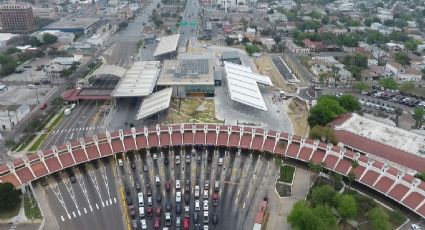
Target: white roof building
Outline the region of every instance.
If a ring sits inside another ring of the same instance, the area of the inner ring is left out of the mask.
[[[137,61],[128,69],[115,88],[112,94],[113,97],[141,97],[146,96],[152,93],[160,72],[159,65],[159,61]]]
[[[273,85],[269,77],[260,74],[254,73],[252,71],[248,66],[244,66],[231,63],[225,61],[225,69],[228,82],[228,86],[230,94],[231,99],[240,103],[256,108],[267,111],[267,107],[265,103],[259,88],[258,83],[265,85],[272,86]]]
[[[175,34],[173,35],[162,37],[155,51],[153,56],[158,56],[172,52],[174,52],[176,51],[180,36],[180,34]]]
[[[170,105],[173,88],[166,88],[162,90],[154,93],[153,93],[145,98],[141,104],[137,113],[136,116],[135,120],[143,119],[163,110],[167,109]]]

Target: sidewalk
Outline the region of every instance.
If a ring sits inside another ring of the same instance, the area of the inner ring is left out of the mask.
[[[44,189],[40,186],[38,185],[34,185],[33,188],[35,197],[40,210],[43,217],[43,220],[41,225],[39,229],[41,230],[46,229],[46,230],[55,229],[59,229],[59,225],[56,218],[53,214],[46,197],[47,196]]]

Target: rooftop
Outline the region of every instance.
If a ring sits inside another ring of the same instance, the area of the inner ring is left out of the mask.
[[[176,51],[178,43],[180,36],[180,34],[175,34],[173,35],[162,37],[157,47],[153,56],[158,56],[175,51]]]
[[[337,129],[342,129],[378,142],[383,143],[392,147],[398,149],[423,157],[425,157],[425,155],[418,152],[425,151],[425,136],[412,132],[405,130],[383,123],[364,117],[353,114],[350,119],[338,126],[337,125]]]
[[[172,88],[167,88],[160,91],[153,93],[145,98],[141,104],[137,113],[135,120],[137,120],[145,118],[163,110],[167,109],[170,105],[172,92]]]
[[[179,59],[177,60],[165,60],[162,67],[157,83],[157,85],[163,86],[178,85],[210,85],[214,84],[213,62],[209,59]]]
[[[227,59],[235,59],[240,58],[239,53],[236,51],[226,51],[224,52],[223,52],[221,56],[222,58],[222,59],[226,60]]]
[[[18,36],[17,34],[7,33],[0,33],[0,41],[7,41],[16,36]]]
[[[99,21],[99,18],[70,18],[68,19],[63,19],[52,23],[43,28],[45,30],[56,30],[65,28],[68,29],[77,29],[81,28],[85,29],[89,27],[98,21]]]
[[[136,62],[128,69],[115,88],[112,94],[113,97],[135,97],[146,96],[152,93],[153,89],[158,78],[159,72],[159,61],[140,61]]]

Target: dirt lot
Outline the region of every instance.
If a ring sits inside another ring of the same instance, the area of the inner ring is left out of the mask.
[[[263,55],[255,59],[255,62],[257,66],[261,73],[270,77],[273,83],[276,90],[282,90],[286,92],[290,92],[291,93],[296,92],[296,86],[293,84],[288,84],[283,81],[283,78],[276,67],[274,65],[272,61],[268,55]]]
[[[173,99],[171,103],[170,108],[167,114],[166,121],[169,123],[223,123],[223,122],[215,118],[215,108],[213,99],[193,98],[188,98],[180,100],[178,99]]]
[[[297,98],[295,98],[290,100],[288,115],[291,120],[293,127],[294,134],[302,136],[304,136],[308,135],[309,129],[309,127],[307,121],[308,115],[308,111],[307,106],[305,102]]]

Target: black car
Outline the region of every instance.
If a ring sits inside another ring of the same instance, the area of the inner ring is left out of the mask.
[[[132,205],[133,202],[132,201],[131,197],[127,196],[126,199],[127,205]]]
[[[197,224],[199,220],[199,217],[198,212],[194,212],[193,215],[194,223]]]
[[[141,186],[139,182],[136,182],[135,185],[136,190],[139,191],[141,190]]]
[[[161,194],[159,191],[156,195],[156,199],[158,203],[161,202],[162,196],[161,198]]]
[[[75,176],[71,176],[70,179],[71,184],[72,183],[76,183],[76,179]]]
[[[168,158],[165,158],[164,160],[164,164],[167,165],[168,165],[169,162]]]
[[[176,214],[180,214],[181,212],[181,204],[180,203],[176,203]]]
[[[150,197],[152,196],[152,192],[151,188],[147,188],[147,196]]]
[[[218,215],[214,214],[213,217],[213,224],[218,224]]]
[[[184,195],[185,203],[189,203],[190,202],[190,198],[189,193],[186,192]]]
[[[134,162],[131,162],[131,167],[133,170],[137,167],[136,166]]]
[[[167,200],[166,205],[166,211],[169,211],[167,212],[171,211],[171,202]]]

